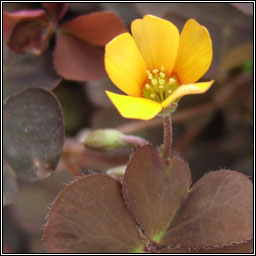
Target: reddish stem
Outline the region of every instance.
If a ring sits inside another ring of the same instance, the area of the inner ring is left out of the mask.
[[[168,159],[171,155],[172,141],[172,127],[171,116],[167,116],[163,118],[164,132],[164,146],[163,157],[164,159]]]
[[[129,135],[123,135],[122,137],[122,141],[131,145],[135,145],[142,146],[150,144],[149,142],[142,138],[137,136]]]
[[[72,162],[72,160],[66,158],[62,158],[64,159],[64,164],[65,162],[66,167],[73,176],[78,177],[83,176],[83,175],[80,171],[78,166]]]

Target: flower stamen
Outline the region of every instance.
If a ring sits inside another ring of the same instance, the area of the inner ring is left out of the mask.
[[[172,94],[174,90],[176,90],[179,85],[177,81],[177,79],[175,75],[168,77],[164,71],[165,67],[162,65],[159,72],[159,69],[153,69],[151,73],[151,71],[147,69],[146,72],[148,79],[148,80],[145,84],[143,90],[143,96],[146,98],[153,100],[157,102],[162,102]]]
[[[159,73],[160,77],[164,78],[165,77],[165,73],[163,72],[161,72]]]
[[[157,85],[157,83],[158,83],[156,79],[152,79],[151,82],[153,85]]]
[[[169,83],[172,84],[176,82],[176,81],[173,77],[169,79]]]
[[[164,85],[165,84],[165,80],[163,79],[159,79],[159,83],[160,85]]]
[[[150,89],[151,88],[149,84],[146,84],[145,87],[146,89]]]

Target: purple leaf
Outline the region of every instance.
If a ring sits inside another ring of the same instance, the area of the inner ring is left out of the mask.
[[[65,30],[66,32],[71,34],[76,37],[84,41],[97,46],[103,46],[111,40],[118,35],[122,33],[127,32],[125,26],[118,16],[113,13],[109,12],[96,12],[87,15],[83,15],[78,17],[67,23],[62,25],[61,28]]]
[[[56,69],[59,75],[66,79],[80,81],[84,81],[101,79],[106,76],[103,59],[104,55],[104,51],[100,48],[89,44],[73,36],[68,34],[63,34],[61,33],[57,35],[57,42],[54,55],[54,61]]]
[[[45,238],[49,252],[54,253],[120,253],[135,252],[143,247],[143,242],[140,236],[134,221],[127,211],[122,198],[120,182],[106,175],[100,174],[94,174],[83,177],[77,180],[63,190],[58,196],[51,209],[45,231]]]
[[[3,137],[4,141],[3,146],[3,153],[7,162],[15,172],[18,178],[27,181],[33,181],[47,177],[55,170],[61,153],[64,141],[64,122],[61,108],[55,96],[50,92],[44,89],[38,88],[30,88],[8,99],[4,105],[3,112]]]
[[[251,239],[250,241],[246,241],[238,244],[234,244],[229,246],[219,246],[215,248],[202,249],[196,250],[190,248],[190,250],[186,249],[178,248],[165,248],[158,251],[158,253],[174,253],[199,254],[197,253],[203,254],[207,254],[232,253],[253,253],[253,242]]]
[[[174,158],[167,162],[161,158],[160,158],[153,146],[145,146],[138,149],[134,154],[128,164],[124,178],[123,185],[123,192],[125,201],[130,211],[137,221],[142,227],[151,241],[159,242],[163,230],[167,229],[182,203],[187,197],[191,183],[191,174],[188,166],[182,159]]]
[[[253,188],[252,183],[244,174],[234,171],[224,170],[208,173],[201,178],[192,186],[192,190],[166,232],[161,243],[173,247],[179,246],[191,248],[215,247],[222,245],[231,245],[234,243],[239,243],[251,239],[253,234]]]
[[[27,10],[25,11],[21,11],[9,13],[4,11],[3,14],[3,32],[4,38],[8,45],[15,51],[20,53],[24,52],[24,48],[27,46],[31,47],[33,44],[30,42],[36,39],[36,44],[35,42],[36,49],[39,47],[38,36],[47,25],[47,18],[46,14],[44,10]],[[17,27],[20,23],[21,25]],[[23,34],[24,32],[24,36],[22,36]],[[12,34],[15,33],[15,35]]]

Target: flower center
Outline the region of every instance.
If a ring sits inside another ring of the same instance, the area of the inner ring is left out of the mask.
[[[152,70],[153,71],[146,70],[148,77],[146,84],[144,85],[143,92],[143,96],[148,99],[153,100],[157,102],[162,102],[167,98],[176,90],[179,85],[177,81],[177,79],[175,75],[168,77],[164,71],[164,65],[163,67],[162,65],[160,70],[156,69]]]

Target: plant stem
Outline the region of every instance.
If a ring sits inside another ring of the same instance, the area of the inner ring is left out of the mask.
[[[70,159],[64,158],[63,157],[64,162],[66,166],[66,167],[71,174],[76,177],[79,177],[83,176],[82,171],[81,173],[77,165],[73,163]]]
[[[47,49],[49,42],[49,41],[54,33],[55,33],[57,28],[57,24],[54,22],[50,22],[47,29],[45,34],[44,35],[42,39],[42,48],[40,54],[41,54]]]
[[[137,136],[129,135],[123,135],[122,137],[122,141],[131,145],[135,145],[142,146],[150,144],[149,142],[142,138]]]
[[[164,146],[163,157],[164,159],[168,159],[171,155],[172,141],[172,125],[171,116],[165,116],[167,117],[163,117],[164,133]]]

